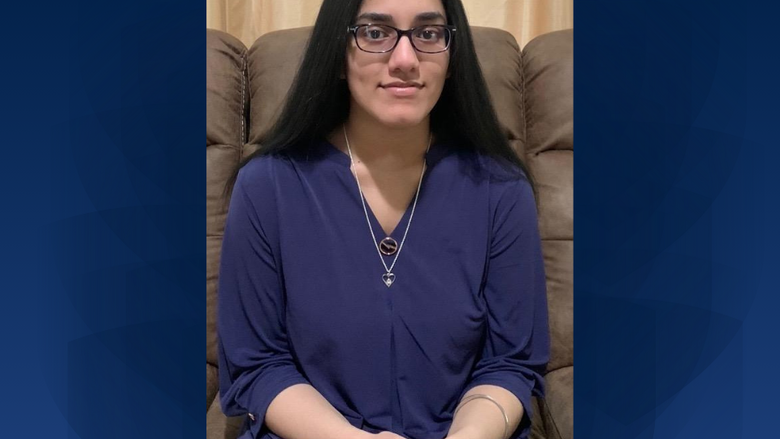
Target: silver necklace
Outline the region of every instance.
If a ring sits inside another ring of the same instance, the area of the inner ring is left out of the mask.
[[[368,214],[365,200],[355,166],[345,126],[344,124],[343,129],[345,140],[349,155],[351,164],[351,168],[355,176],[357,183],[365,216],[372,238],[380,259],[386,271],[382,276],[382,281],[388,288],[394,283],[396,276],[392,271],[400,254],[404,244],[414,215],[423,177],[427,166],[424,161],[418,184],[409,219],[400,245],[391,237],[386,237],[378,244]],[[383,258],[382,253],[389,255],[396,253],[392,263],[389,268]],[[429,137],[429,142],[426,151],[426,156],[430,148],[432,139],[432,133]]]

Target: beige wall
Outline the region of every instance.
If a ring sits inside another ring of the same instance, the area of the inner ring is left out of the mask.
[[[313,25],[322,0],[207,0],[207,27],[224,31],[234,35],[249,47],[260,35],[274,30]],[[496,27],[506,30],[514,35],[521,47],[537,35],[561,29],[573,28],[573,0],[462,0],[472,26]]]

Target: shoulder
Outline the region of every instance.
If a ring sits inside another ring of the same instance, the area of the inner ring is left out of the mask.
[[[231,208],[240,198],[240,204],[252,211],[255,216],[267,216],[277,208],[277,201],[283,196],[279,192],[284,186],[280,181],[283,175],[288,172],[290,165],[287,158],[277,155],[260,155],[252,158],[242,166],[238,172],[232,192]]]
[[[507,214],[511,211],[522,216],[535,219],[537,214],[536,200],[533,189],[529,181],[525,178],[517,178],[510,180],[495,180],[491,182],[490,189],[490,195],[492,210],[499,216],[503,214]]]
[[[481,183],[491,185],[509,182],[524,182],[530,186],[529,180],[524,172],[517,164],[513,163],[506,159],[488,154],[477,149],[465,142],[457,141],[453,141],[446,146],[448,153],[442,153],[441,156],[448,156],[460,164],[459,169],[465,170],[466,175]]]
[[[254,157],[244,164],[238,172],[237,183],[244,187],[263,186],[273,182],[278,176],[280,172],[284,172],[290,168],[289,158],[283,155],[277,154],[269,154]]]
[[[461,149],[454,148],[453,163],[457,163],[458,178],[466,178],[477,189],[477,193],[487,201],[487,207],[494,226],[500,225],[509,217],[513,217],[513,221],[518,221],[520,216],[524,222],[535,222],[537,213],[535,194],[530,180],[524,171],[518,166],[505,160],[465,148]]]
[[[523,170],[514,165],[503,162],[499,159],[482,155],[479,159],[487,181],[490,209],[494,225],[498,225],[511,216],[515,221],[519,221],[535,223],[537,215],[536,199],[532,184]]]
[[[516,165],[503,159],[476,152],[472,152],[466,154],[462,160],[471,163],[479,179],[483,181],[488,187],[491,200],[498,200],[503,198],[533,200],[534,196],[531,181],[523,170]]]
[[[288,157],[281,154],[268,154],[257,156],[252,158],[241,167],[237,176],[234,191],[238,191],[243,193],[251,199],[259,198],[267,198],[273,196],[283,186],[280,182],[285,179],[285,176],[293,172],[293,167]]]

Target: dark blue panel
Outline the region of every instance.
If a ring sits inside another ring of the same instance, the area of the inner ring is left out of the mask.
[[[3,8],[3,98],[2,138],[5,149],[1,184],[9,194],[4,203],[5,249],[10,261],[3,264],[4,315],[1,333],[10,340],[4,344],[5,396],[2,437],[81,438],[205,438],[204,382],[205,288],[205,172],[204,149],[205,105],[205,3],[179,0],[161,1],[142,0],[129,2],[81,1],[16,3]]]
[[[575,37],[575,111],[577,151],[575,161],[575,329],[577,368],[575,383],[575,436],[579,438],[736,437],[767,437],[775,435],[774,416],[767,410],[780,386],[773,366],[777,361],[775,334],[780,334],[778,289],[774,276],[780,263],[777,253],[780,203],[777,167],[780,151],[776,134],[778,101],[776,31],[777,4],[718,1],[598,1],[577,3]]]

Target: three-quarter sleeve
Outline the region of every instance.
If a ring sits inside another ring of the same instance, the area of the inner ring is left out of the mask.
[[[266,411],[272,400],[283,390],[291,385],[308,382],[294,361],[288,341],[285,325],[285,298],[277,260],[274,256],[274,236],[278,227],[275,214],[272,179],[266,178],[268,169],[263,166],[251,168],[252,163],[243,168],[234,187],[227,218],[220,264],[218,288],[218,312],[220,401],[225,415],[232,416],[250,414],[252,437],[257,435],[263,423]]]
[[[509,437],[522,439],[528,435],[530,423],[531,395],[544,396],[543,376],[549,357],[549,336],[545,273],[534,196],[530,185],[525,179],[505,184],[495,204],[489,253],[483,292],[487,310],[487,331],[484,349],[464,393],[476,385],[497,385],[513,393],[521,401],[525,413],[517,430]]]

